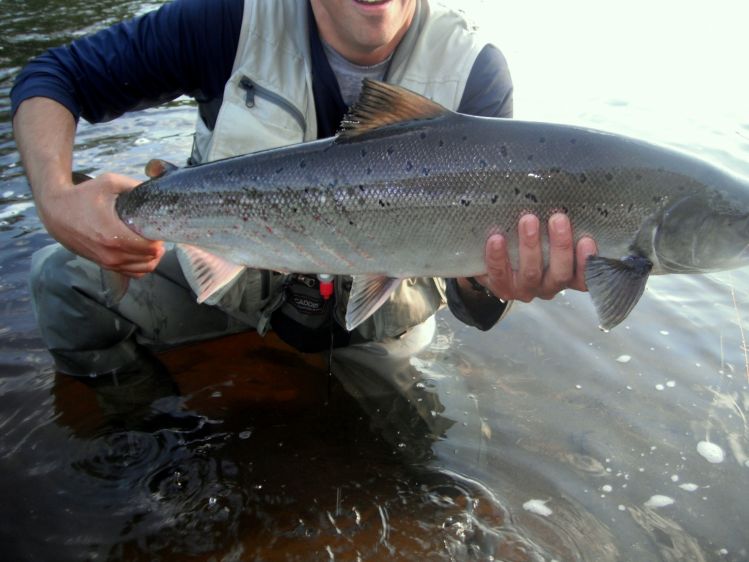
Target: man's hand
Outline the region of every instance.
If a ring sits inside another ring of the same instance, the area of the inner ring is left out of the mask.
[[[138,182],[134,179],[113,174],[105,174],[76,186],[72,185],[72,150],[75,131],[75,120],[69,110],[55,100],[42,97],[35,97],[26,100],[20,105],[13,119],[15,137],[31,187],[39,216],[50,234],[66,248],[107,268],[130,277],[140,277],[155,269],[164,252],[163,243],[146,240],[129,229],[116,214],[114,204],[118,194],[132,189]]]
[[[133,278],[138,278],[154,270],[164,253],[163,243],[144,239],[127,227],[117,216],[114,206],[117,195],[130,190],[139,183],[136,179],[114,174],[104,174],[76,186],[71,184],[49,191],[44,198],[38,197],[37,205],[38,213],[50,235],[71,251],[95,262],[103,267]]]
[[[518,225],[519,247],[519,270],[513,270],[509,258],[506,239],[500,235],[493,235],[488,239],[485,250],[487,273],[476,280],[486,287],[495,295],[505,301],[514,300],[529,302],[535,298],[550,299],[566,288],[582,291],[587,291],[584,276],[586,257],[596,254],[597,248],[593,239],[585,237],[580,239],[575,247],[570,219],[564,214],[558,213],[550,217],[548,225],[549,253],[549,264],[545,267],[543,257],[539,218],[533,215],[526,215],[521,218]]]

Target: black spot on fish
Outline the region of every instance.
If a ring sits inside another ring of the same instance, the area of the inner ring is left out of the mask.
[[[500,150],[501,155],[506,158],[508,154],[508,153],[507,149],[505,145],[501,145]]]
[[[550,169],[550,173],[554,174],[558,174],[561,173],[561,169],[558,167],[553,167]]]
[[[406,169],[407,171],[411,171],[413,168],[414,167],[412,162],[410,160],[406,162]]]
[[[426,177],[427,175],[428,177],[430,172],[429,168],[425,167],[423,167],[421,171],[422,175]]]
[[[420,135],[420,139],[423,140],[426,138],[426,134],[425,132],[421,132]]]
[[[491,199],[491,203],[494,204],[497,202],[498,198],[498,194],[494,194]]]
[[[577,140],[576,138],[572,138],[571,140],[570,138],[570,143],[572,144],[576,144]]]
[[[359,184],[358,187],[360,191],[364,192],[365,190],[365,188],[363,184]]]
[[[367,167],[366,172],[368,175],[372,174],[372,170],[373,171],[371,167]]]
[[[361,156],[362,158],[366,157],[367,153],[366,149],[361,149]]]
[[[610,173],[606,173],[605,177],[607,181],[612,181],[613,179],[613,175]]]
[[[441,147],[445,146],[444,145],[444,142],[441,138],[438,142],[438,146]]]
[[[568,214],[569,211],[567,207],[566,206],[562,206],[562,208],[561,208],[563,212],[563,213]]]
[[[305,168],[306,167],[306,163],[305,160],[301,160],[299,164],[300,169],[301,168]]]
[[[480,168],[485,169],[488,165],[488,164],[484,159],[480,159],[479,162],[479,164]]]
[[[581,173],[578,178],[580,183],[584,183],[587,181],[587,177],[586,174],[582,173]]]
[[[282,167],[278,168],[277,168],[275,172],[277,174],[281,174],[279,173],[283,172],[284,168]]]
[[[297,213],[298,211],[299,210],[295,207],[293,207],[291,208],[292,212],[293,213]]]
[[[530,161],[532,161],[534,157],[534,156],[535,155],[531,154],[527,156],[527,160]]]
[[[642,175],[638,173],[635,176],[636,181],[641,181],[642,179]]]
[[[517,188],[514,188],[514,191],[516,196],[520,195],[521,192],[519,188],[515,187]]]
[[[525,196],[525,198],[530,200],[535,203],[539,202],[538,201],[538,198],[532,193],[526,193]]]
[[[462,206],[467,207],[470,205],[470,201],[466,199],[461,199],[460,202]]]
[[[378,202],[381,207],[385,207],[385,202],[381,199],[379,199]]]
[[[395,151],[393,147],[391,146],[389,147],[388,147],[386,151],[388,155],[392,155],[394,152]]]
[[[353,222],[355,221],[349,220],[348,222],[350,226],[354,226],[355,223]]]
[[[630,213],[633,211],[634,205],[633,203],[630,203],[628,207],[627,212]]]
[[[468,137],[465,135],[462,136],[462,140],[463,142],[467,141]]]
[[[545,137],[540,137],[539,142],[539,143],[544,144],[546,141]]]

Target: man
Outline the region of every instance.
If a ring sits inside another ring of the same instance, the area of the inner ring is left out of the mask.
[[[94,122],[187,94],[197,98],[200,109],[192,163],[333,135],[347,106],[354,100],[364,76],[402,84],[455,110],[481,115],[511,117],[512,87],[505,61],[496,47],[480,44],[458,15],[436,9],[425,0],[178,0],[157,11],[46,53],[22,70],[12,92],[15,135],[42,222],[59,243],[36,254],[32,269],[32,292],[40,329],[60,371],[75,375],[133,370],[148,356],[141,344],[154,348],[252,328],[264,331],[269,324],[286,340],[304,352],[368,342],[420,341],[434,325],[430,319],[445,299],[444,282],[430,278],[404,282],[388,303],[351,335],[337,321],[345,295],[337,293],[335,303],[300,307],[295,295],[314,296],[317,280],[303,275],[288,277],[250,270],[208,307],[195,305],[190,274],[182,275],[175,252],[133,233],[116,216],[113,205],[118,194],[133,188],[138,181],[109,172],[74,188],[70,179],[75,122],[80,115]],[[581,239],[575,252],[569,220],[560,213],[549,220],[550,258],[544,267],[539,219],[528,215],[519,221],[520,265],[513,272],[503,236],[492,236],[486,243],[487,274],[477,279],[447,280],[447,303],[459,319],[485,330],[495,324],[512,299],[550,298],[566,287],[584,290],[583,261],[596,250],[593,240]],[[107,308],[98,286],[98,266],[138,279],[120,304]],[[345,294],[346,279],[339,279],[336,286]]]

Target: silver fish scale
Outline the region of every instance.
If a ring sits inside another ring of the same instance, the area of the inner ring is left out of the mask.
[[[442,118],[388,127],[346,142],[324,140],[184,169],[147,182],[117,201],[121,217],[146,237],[195,244],[247,266],[308,273],[379,274],[402,277],[475,275],[484,271],[484,243],[491,232],[506,234],[516,264],[517,220],[525,213],[534,213],[544,220],[557,211],[569,213],[577,236],[593,235],[602,255],[619,258],[635,250],[649,256],[653,225],[647,217],[657,217],[679,199],[705,188],[715,172],[708,166],[674,152],[621,137],[579,128],[451,115]]]

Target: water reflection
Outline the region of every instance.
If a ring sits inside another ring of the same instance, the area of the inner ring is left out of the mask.
[[[108,558],[147,559],[157,554],[167,559],[228,551],[255,559],[268,557],[326,559],[329,555],[378,561],[383,555],[414,559],[435,556],[496,558],[507,560],[544,560],[544,551],[513,527],[498,497],[479,481],[429,464],[432,443],[447,438],[446,431],[457,422],[435,412],[444,412],[436,392],[427,389],[434,384],[433,356],[420,359],[418,364],[430,374],[427,379],[414,367],[397,373],[397,383],[382,377],[358,402],[336,384],[314,403],[306,392],[298,401],[287,392],[298,389],[298,378],[315,379],[318,388],[328,387],[328,370],[299,363],[278,341],[279,350],[238,373],[215,373],[215,353],[236,355],[238,338],[251,348],[262,344],[245,335],[235,337],[234,345],[215,341],[207,356],[173,378],[178,383],[171,395],[155,385],[140,389],[141,404],[150,404],[123,418],[121,408],[111,409],[111,398],[119,384],[91,386],[65,376],[55,376],[53,388],[56,427],[65,427],[76,436],[66,447],[67,456],[44,473],[67,499],[65,509],[89,520],[97,512],[112,512],[104,526],[91,522],[86,534],[73,534],[75,547],[65,549],[70,558],[106,545]],[[237,396],[257,400],[253,387],[271,385],[278,402],[247,410],[238,407]],[[184,360],[177,352],[165,358],[173,368]]]

